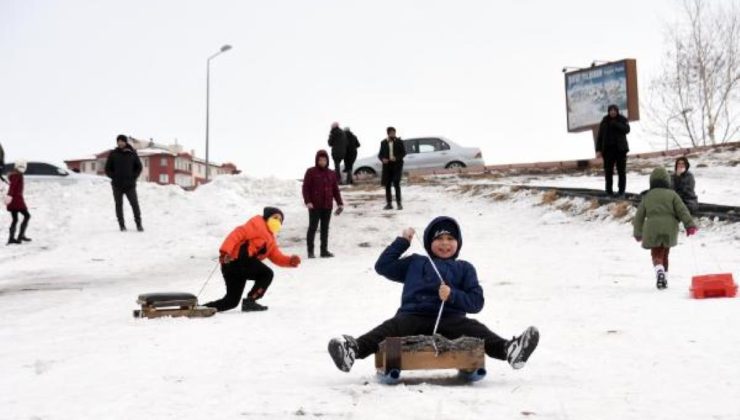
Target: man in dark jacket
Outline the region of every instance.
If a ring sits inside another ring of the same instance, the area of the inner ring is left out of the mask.
[[[331,126],[330,136],[329,134],[328,144],[331,148],[331,154],[334,162],[336,178],[338,183],[341,183],[341,162],[345,159],[347,151],[347,140],[344,131],[339,127],[339,123],[335,122]]]
[[[2,146],[2,144],[0,144],[0,180],[8,184],[8,181],[5,179],[3,174],[5,166],[4,161],[4,150]]]
[[[626,134],[630,133],[630,127],[628,121],[619,111],[618,106],[613,104],[608,106],[608,114],[602,119],[597,136],[596,148],[597,156],[603,158],[605,177],[605,190],[608,195],[613,195],[613,179],[614,167],[616,163],[618,175],[618,194],[623,197],[626,187],[626,170],[627,154],[629,150]]]
[[[392,209],[392,202],[391,185],[395,190],[397,205],[398,210],[403,209],[400,185],[403,169],[404,158],[406,154],[406,150],[403,142],[400,138],[396,137],[396,131],[394,127],[387,127],[387,138],[382,140],[378,157],[383,162],[382,169],[381,184],[385,186],[387,203],[384,209]]]
[[[140,210],[136,190],[136,181],[142,171],[142,164],[135,150],[128,142],[128,137],[124,135],[117,135],[117,147],[111,151],[106,162],[105,169],[106,175],[111,178],[117,219],[121,231],[125,231],[126,228],[123,216],[123,196],[125,195],[131,205],[138,231],[143,231]]]
[[[675,171],[672,177],[672,187],[693,215],[696,210],[698,205],[698,198],[695,192],[695,180],[693,174],[689,172],[690,164],[686,157],[679,157],[675,162]]]
[[[339,215],[343,209],[343,203],[335,174],[328,167],[329,162],[328,153],[324,150],[320,150],[316,153],[315,166],[307,170],[304,177],[302,191],[305,204],[309,212],[309,225],[307,233],[307,244],[308,258],[315,258],[314,249],[315,234],[319,224],[321,228],[320,239],[320,257],[325,258],[334,256],[328,249],[328,234],[334,199],[338,206],[336,214]]]
[[[345,159],[345,170],[347,173],[346,183],[351,185],[353,182],[353,165],[356,160],[357,156],[357,150],[360,146],[359,140],[354,133],[352,133],[349,127],[345,127],[344,132],[347,143],[347,147]]]

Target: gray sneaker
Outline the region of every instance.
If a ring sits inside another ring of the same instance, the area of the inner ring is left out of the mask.
[[[346,335],[342,335],[341,337],[333,338],[328,345],[328,351],[337,368],[344,372],[349,372],[354,363],[358,349],[357,341],[353,337]]]
[[[520,369],[525,366],[526,362],[538,345],[539,337],[539,333],[536,327],[530,326],[518,337],[514,337],[509,343],[506,350],[508,363],[515,369]]]

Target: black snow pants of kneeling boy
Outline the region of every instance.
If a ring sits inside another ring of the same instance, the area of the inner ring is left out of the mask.
[[[226,294],[222,299],[211,302],[205,304],[205,306],[216,308],[219,312],[235,308],[239,303],[246,284],[246,280],[254,280],[255,283],[247,295],[247,299],[256,300],[262,297],[271,283],[273,278],[273,271],[261,261],[251,257],[236,260],[226,264],[221,264],[221,270],[223,275],[226,288]]]
[[[399,314],[387,320],[369,332],[357,338],[358,348],[357,358],[362,359],[377,352],[379,343],[387,337],[400,337],[416,335],[432,335],[436,319],[436,315]],[[446,316],[442,315],[437,333],[451,340],[464,336],[484,339],[485,352],[490,357],[501,360],[506,360],[506,346],[508,342],[491,331],[482,323],[464,316]]]

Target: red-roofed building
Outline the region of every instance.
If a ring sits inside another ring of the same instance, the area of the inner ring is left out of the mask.
[[[143,169],[138,181],[147,182],[154,182],[162,185],[174,184],[186,189],[193,189],[205,182],[205,160],[195,157],[193,152],[183,152],[181,145],[162,145],[149,141],[145,141],[129,138],[129,142],[136,150],[142,163]],[[67,167],[75,172],[101,175],[105,176],[105,163],[112,149],[94,155],[78,159],[65,160]],[[217,164],[213,162],[209,162],[210,169],[209,178],[225,174],[236,174],[241,173],[233,163]]]

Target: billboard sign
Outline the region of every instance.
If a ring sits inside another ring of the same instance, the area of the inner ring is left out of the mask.
[[[631,121],[639,120],[639,112],[637,92],[636,60],[622,60],[565,74],[566,105],[567,111],[567,126],[569,132],[575,132],[589,130],[598,125],[607,112],[608,104],[616,104],[623,115]]]

